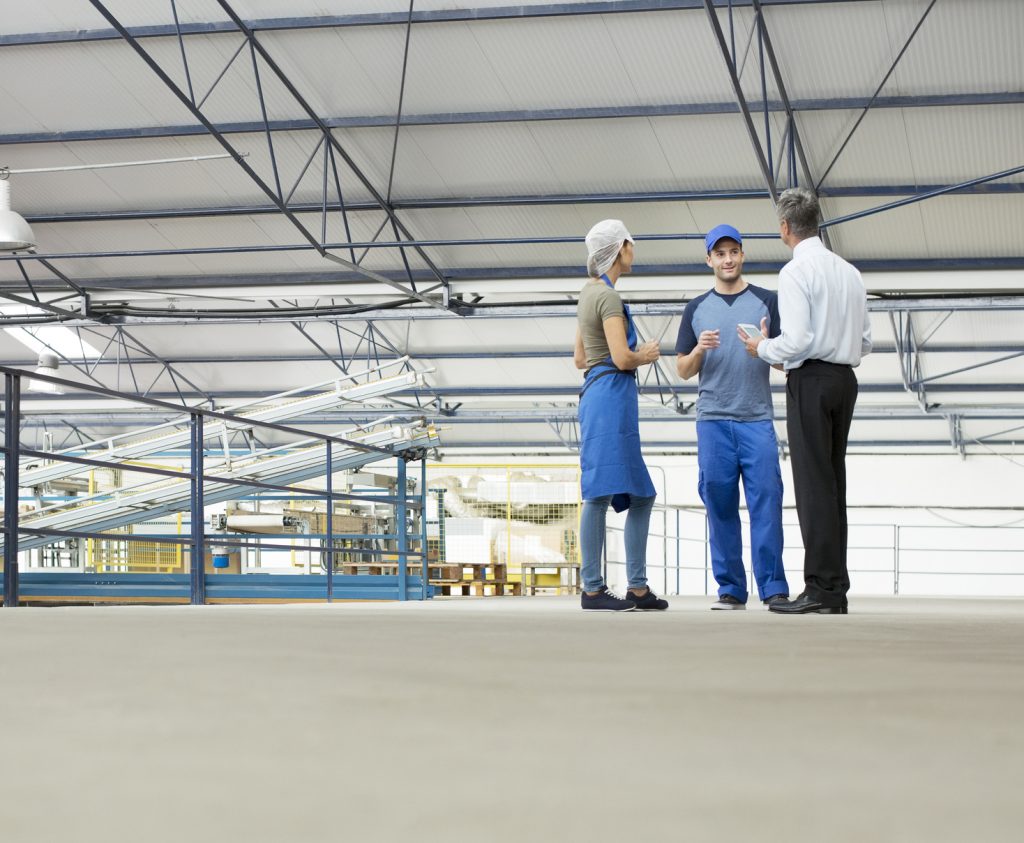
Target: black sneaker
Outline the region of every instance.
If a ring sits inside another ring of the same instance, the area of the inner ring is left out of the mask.
[[[584,610],[617,612],[626,611],[633,611],[638,607],[633,599],[625,599],[616,595],[604,586],[600,591],[590,596],[584,591],[581,596],[581,605]]]
[[[666,611],[669,605],[667,600],[658,597],[649,587],[645,594],[642,597],[631,591],[627,592],[626,598],[635,602],[637,611]]]
[[[710,607],[713,610],[745,610],[746,605],[735,597],[727,594],[719,597],[718,601]]]
[[[776,594],[762,601],[764,606],[770,607],[776,604],[788,602],[788,595]]]

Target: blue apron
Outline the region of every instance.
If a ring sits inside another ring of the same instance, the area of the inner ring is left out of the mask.
[[[635,372],[618,370],[610,356],[586,371],[579,399],[581,474],[581,490],[584,501],[611,495],[614,511],[621,512],[628,508],[631,496],[654,497],[656,492],[641,453],[638,411],[638,390]],[[632,351],[636,348],[637,336],[628,306],[622,305],[627,324],[627,344]],[[614,287],[604,274],[601,279],[610,287]]]

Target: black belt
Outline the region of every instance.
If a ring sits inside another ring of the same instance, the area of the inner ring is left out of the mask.
[[[817,359],[809,359],[804,361],[803,365],[812,364],[817,364],[834,367],[848,368],[852,368],[852,364],[838,363]]]

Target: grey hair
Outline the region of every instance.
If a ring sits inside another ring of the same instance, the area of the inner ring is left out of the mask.
[[[801,240],[817,235],[819,231],[820,208],[818,200],[814,193],[806,188],[790,188],[780,194],[776,208],[779,221],[786,221],[792,234]]]

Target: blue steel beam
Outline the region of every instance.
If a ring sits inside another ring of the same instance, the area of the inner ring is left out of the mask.
[[[283,284],[328,284],[360,283],[364,280],[352,272],[319,272],[222,274],[114,277],[94,279],[95,288],[105,290],[178,290],[264,286],[279,286]],[[1024,254],[1003,257],[875,259],[854,261],[862,272],[897,272],[1015,270],[1024,269]],[[458,282],[540,278],[586,278],[586,269],[581,265],[556,266],[476,267],[449,269],[445,271],[450,280]],[[708,270],[705,263],[667,263],[659,264],[633,265],[633,274],[637,276],[706,275]],[[785,262],[747,261],[743,267],[749,275],[778,273]],[[19,319],[12,317],[4,320],[6,325],[46,323],[53,320],[46,318]],[[398,311],[390,317],[387,311],[376,311],[373,318],[410,318],[407,312]],[[55,281],[35,285],[41,292],[64,288]],[[432,275],[413,273],[427,281]],[[188,312],[179,306],[178,311],[184,317]],[[394,278],[405,278],[403,272],[394,274]],[[476,312],[485,313],[485,307],[477,307]],[[422,319],[423,313],[421,309],[416,315]],[[524,309],[524,316],[533,316]]]
[[[819,188],[828,176],[869,111],[874,105],[879,95],[930,13],[937,0],[931,0],[922,15],[871,97],[828,165],[821,177],[815,184],[815,190]]]
[[[1024,172],[1024,166],[1020,166],[931,191],[920,193],[895,202],[825,221],[821,223],[821,229],[831,227],[904,206],[936,197],[956,192],[969,187],[1014,176]]]
[[[763,10],[763,0],[752,0],[759,25],[759,35],[772,72],[781,101],[789,122],[791,148],[800,163],[805,181],[814,183],[803,146],[794,107],[788,95],[767,27]],[[764,85],[765,74],[762,61],[762,81]],[[767,103],[766,88],[762,99]],[[795,173],[791,172],[791,181],[795,181]],[[770,135],[766,126],[766,132],[770,140]],[[765,108],[767,124],[767,109]]]
[[[48,260],[159,257],[192,255],[266,253],[279,252],[308,251],[310,246],[306,244],[252,244],[241,246],[220,246],[135,250],[117,250],[86,252],[71,252],[36,255],[0,255],[0,261]],[[394,249],[409,245],[424,247],[524,246],[584,243],[584,237],[577,235],[559,236],[449,239],[402,241],[368,241],[352,243],[323,244],[325,248]],[[635,241],[703,241],[704,233],[634,235]],[[744,240],[778,240],[777,233],[744,233]]]
[[[744,122],[758,165],[774,206],[777,200],[778,193],[770,162],[766,156],[753,122],[751,111],[744,94],[735,62],[735,58],[731,54],[718,18],[714,0],[704,0],[703,4],[710,24],[728,73],[738,108],[742,114]]]
[[[232,354],[220,355],[170,356],[157,360],[151,358],[117,359],[101,359],[69,357],[68,362],[92,366],[125,364],[130,362],[136,365],[179,365],[277,363],[283,364],[296,363],[325,362],[324,354],[267,354],[236,355]],[[572,359],[572,351],[556,349],[531,350],[511,349],[446,352],[427,350],[411,352],[410,356],[419,361],[517,359]],[[972,344],[929,344],[925,350],[929,355],[942,354],[985,353],[1020,353],[1020,343]],[[0,366],[16,368],[35,368],[36,357],[19,360],[0,360]],[[872,346],[872,355],[896,353],[896,345],[883,343]],[[382,362],[399,359],[403,355],[385,352],[376,356]],[[674,344],[662,345],[661,354],[670,356],[675,354]]]
[[[647,105],[403,114],[401,126],[420,126],[619,119],[736,114],[741,111],[735,101],[705,103],[674,103]],[[862,110],[869,106],[874,109],[1015,105],[1024,104],[1024,91],[1006,91],[927,95],[880,96],[873,101],[868,97],[807,98],[790,101],[791,110],[797,112]],[[204,127],[193,125],[168,125],[0,134],[0,145],[74,142],[194,136],[208,134]],[[350,129],[392,127],[395,121],[394,115],[368,115],[324,118],[323,123],[330,128]],[[221,134],[258,133],[264,130],[263,122],[240,121],[215,125]],[[271,131],[301,131],[318,129],[312,120],[297,119],[269,121]],[[748,101],[750,108],[757,111],[785,112],[785,103],[770,99],[766,105],[763,101]]]
[[[349,262],[331,253],[308,231],[284,202],[279,185],[276,193],[264,181],[171,78],[130,32],[114,17],[101,0],[90,0],[91,4],[111,25],[192,115],[234,159],[250,178],[320,255],[355,272],[412,296],[431,306],[443,307],[438,303],[404,287],[399,282]],[[349,167],[380,207],[406,236],[411,237],[394,215],[394,211],[383,199],[298,92],[289,80],[224,0],[218,0],[219,4],[234,22],[236,29],[242,32],[250,47],[257,86],[259,78],[256,56],[257,52],[298,104],[322,131],[325,139]],[[445,298],[447,298],[447,282],[427,256],[420,251],[421,256],[433,275],[445,288]],[[260,92],[260,103],[265,115],[265,105]],[[270,152],[273,161],[273,147],[271,143]]]
[[[585,204],[684,202],[766,199],[770,195],[766,189],[745,190],[677,191],[622,193],[486,196],[454,198],[426,198],[392,201],[395,210],[426,210],[444,208],[530,206]],[[75,211],[22,215],[31,224],[56,224],[68,222],[87,222],[277,214],[280,210],[274,205],[233,205],[229,206],[142,209],[100,211]],[[961,195],[999,195],[1024,193],[1024,182],[979,182],[968,185],[913,185],[905,184],[826,187],[819,191],[819,196],[837,198],[907,196],[955,192]],[[291,203],[289,207],[297,214],[322,212],[322,203]],[[345,205],[348,212],[381,211],[376,203],[356,202]]]
[[[578,453],[575,449],[569,450],[560,442],[553,440],[534,439],[526,440],[464,440],[446,439],[443,444],[443,450],[482,449],[503,449],[507,451],[511,446],[519,450],[526,448],[534,448],[546,450],[558,449],[567,453]],[[928,448],[949,448],[949,438],[944,436],[940,439],[931,440],[915,439],[850,439],[847,444],[850,449]],[[645,453],[667,452],[673,454],[696,451],[697,443],[695,439],[650,440],[644,439],[642,448]],[[1009,439],[986,441],[985,445],[1000,446],[1019,446],[1019,440]]]
[[[476,387],[469,386],[421,387],[394,392],[390,396],[403,397],[421,395],[436,399],[496,397],[536,397],[577,399],[579,391],[579,384],[564,386],[536,385],[518,386]],[[994,382],[990,383],[961,383],[940,385],[934,389],[934,393],[1011,393],[1024,391],[1024,382]],[[667,390],[676,395],[696,397],[697,386],[675,385],[670,387],[653,385],[638,385],[639,393],[657,396]],[[858,388],[861,393],[882,394],[905,394],[903,383],[861,383]],[[218,390],[218,396],[222,401],[266,398],[266,390],[254,389]],[[76,401],[81,400],[83,392],[73,393],[77,384],[69,383],[64,394],[47,394],[45,400],[49,402]],[[178,400],[177,393],[152,393],[147,398],[165,401]],[[785,395],[785,384],[772,384],[772,393]],[[303,396],[305,392],[297,392],[295,396]],[[196,395],[198,401],[203,397]]]
[[[583,15],[656,12],[696,10],[703,7],[701,0],[600,0],[599,2],[559,3],[482,8],[424,10],[412,12],[411,23],[437,23],[521,19]],[[383,12],[340,15],[303,16],[245,20],[246,27],[258,31],[278,31],[406,24],[410,17],[406,12]],[[0,47],[115,40],[122,36],[114,29],[19,33],[0,36]],[[228,21],[187,23],[180,26],[181,35],[204,35],[235,32],[235,26]],[[127,27],[130,36],[137,38],[176,37],[179,31],[173,24]],[[839,2],[877,2],[877,0],[763,0],[766,5],[826,5]],[[714,0],[716,5],[724,8],[730,5],[738,7],[749,6],[752,0]]]
[[[217,0],[218,4],[249,42],[255,70],[257,53],[309,119],[313,120],[334,155],[340,157],[364,188],[379,205],[388,218],[394,230],[395,237],[405,236],[443,290],[443,302],[439,304],[427,298],[416,290],[415,282],[403,248],[401,253],[408,280],[412,287],[411,295],[430,305],[445,308],[448,300],[448,282],[429,256],[414,242],[412,234],[398,218],[388,199],[380,194],[367,177],[263,45],[256,37],[256,33],[235,12],[227,0]],[[323,257],[358,272],[364,273],[371,277],[376,274],[361,268],[358,263],[344,260],[327,249],[323,253]],[[405,289],[381,275],[378,280],[400,290]],[[339,192],[339,201],[343,210],[344,205]],[[95,6],[100,0],[91,0]],[[293,223],[298,224],[292,216]]]
[[[460,409],[449,415],[421,413],[446,426],[469,425],[548,424],[552,421],[570,422],[578,418],[577,407],[566,403],[548,408],[544,414],[524,415],[512,410],[496,410],[484,411]],[[988,410],[958,405],[954,410],[943,412],[943,408],[927,413],[906,410],[884,412],[855,410],[854,418],[859,421],[899,422],[904,421],[944,423],[951,413],[969,422],[988,421],[1018,421],[1024,418],[1024,408],[1008,408],[1004,410]],[[73,416],[80,424],[121,429],[138,429],[141,424],[153,424],[168,420],[167,416],[137,413],[127,417],[95,412],[76,411]],[[375,414],[360,412],[337,413],[330,416],[303,419],[303,427],[336,427],[343,423],[375,421],[386,415],[395,416],[393,409],[382,408]],[[654,410],[641,406],[638,413],[641,421],[654,423],[691,424],[697,420],[695,414]],[[38,416],[29,415],[23,418],[22,430],[41,428],[52,433],[56,425]],[[155,458],[178,459],[189,454],[188,450],[172,449],[151,456]],[[243,448],[233,448],[230,453],[237,456],[247,456],[250,452]],[[1015,426],[1000,432],[1006,434],[1023,428]],[[336,498],[351,499],[359,496],[335,494]],[[782,407],[775,421],[784,422]],[[368,495],[361,499],[371,500]]]

